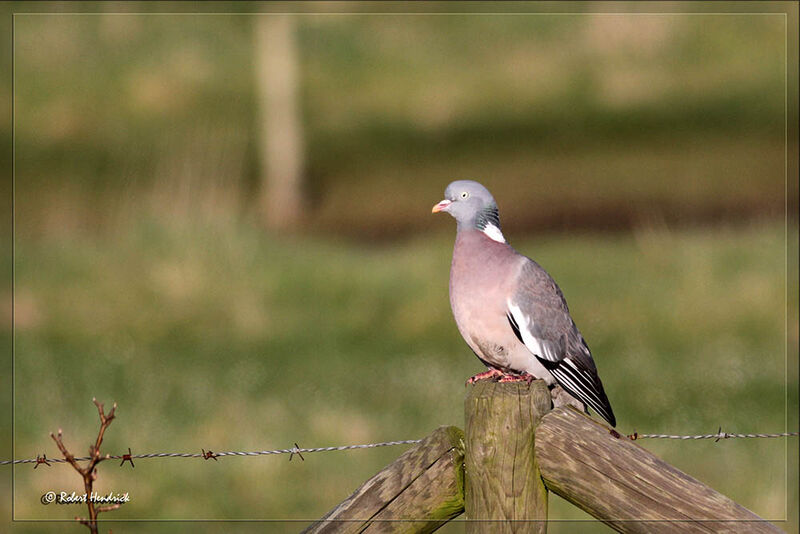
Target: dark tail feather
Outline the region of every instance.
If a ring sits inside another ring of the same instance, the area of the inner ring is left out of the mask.
[[[556,362],[552,362],[538,357],[541,363],[549,370],[560,386],[573,396],[595,411],[613,427],[616,427],[616,419],[600,379],[596,374],[581,370],[567,359]]]

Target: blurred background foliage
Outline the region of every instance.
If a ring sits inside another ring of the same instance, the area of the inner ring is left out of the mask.
[[[590,14],[610,10],[599,4],[569,5],[577,14],[502,15],[432,14],[358,15],[361,4],[307,5],[336,13],[294,15],[305,158],[302,214],[289,232],[265,230],[257,198],[263,193],[254,51],[255,4],[47,4],[47,13],[14,16],[15,284],[15,456],[56,455],[47,433],[61,427],[74,452],[83,453],[98,425],[90,398],[119,403],[118,416],[107,436],[108,452],[235,450],[333,445],[422,437],[441,424],[463,425],[463,381],[481,368],[455,330],[446,295],[454,222],[428,214],[450,180],[476,178],[491,188],[499,203],[507,238],[550,271],[564,290],[576,320],[592,348],[623,431],[683,433],[783,431],[787,419],[797,427],[797,181],[786,178],[785,99],[787,58],[783,15]],[[403,449],[316,454],[290,464],[283,458],[139,461],[134,471],[102,466],[98,489],[130,492],[133,501],[107,518],[311,519],[322,515]],[[741,442],[647,442],[642,445],[766,518],[793,517],[789,530],[797,533],[797,440]],[[62,466],[43,471],[16,467],[15,489],[0,487],[3,514],[13,499],[16,519],[68,519],[81,512],[38,503],[47,489],[79,490],[77,475]],[[175,523],[114,524],[114,531],[172,531]],[[550,512],[553,519],[588,518],[554,496]],[[607,531],[600,523],[552,523],[552,532]],[[73,526],[16,522],[13,532],[44,532]],[[185,528],[228,531],[230,524],[194,523]],[[302,523],[277,522],[271,528],[295,532]],[[10,423],[3,421],[4,447],[10,457]],[[796,7],[787,34],[796,43]],[[241,12],[197,15],[179,10]],[[790,104],[789,123],[796,124],[796,107]],[[238,531],[265,525],[238,523]],[[8,121],[0,135],[12,139]]]

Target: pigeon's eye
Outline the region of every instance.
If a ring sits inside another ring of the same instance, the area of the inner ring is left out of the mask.
[[[460,195],[462,199],[465,199],[469,197],[469,193],[465,191],[463,193],[462,191],[461,195]]]

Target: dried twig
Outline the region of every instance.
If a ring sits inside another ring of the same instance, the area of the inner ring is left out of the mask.
[[[100,455],[100,448],[105,432],[115,417],[116,402],[107,414],[104,410],[104,405],[93,398],[93,402],[97,407],[101,424],[95,443],[89,447],[89,462],[85,467],[81,467],[73,454],[68,451],[63,442],[62,430],[59,429],[57,435],[50,434],[67,462],[82,476],[86,495],[89,515],[88,519],[76,517],[75,519],[89,528],[92,534],[98,534],[97,517],[99,513],[114,510],[120,507],[119,503],[95,507],[92,497],[93,484],[97,477],[96,466],[102,461],[110,458],[110,454]]]

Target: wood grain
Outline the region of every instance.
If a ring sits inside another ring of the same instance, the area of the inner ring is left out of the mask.
[[[613,437],[609,428],[570,407],[562,407],[554,410],[543,418],[536,431],[535,452],[541,474],[547,488],[620,532],[639,533],[668,532],[700,532],[704,533],[741,532],[753,533],[782,532],[778,528],[706,485],[668,464],[626,437]]]
[[[548,389],[543,381],[535,381],[529,385],[523,382],[500,383],[481,381],[472,386],[465,400],[466,440],[465,473],[465,507],[467,519],[466,530],[468,534],[487,532],[545,532],[547,515],[547,491],[539,475],[539,470],[534,454],[534,430],[542,417],[550,409],[551,401]]]
[[[464,511],[464,434],[459,428],[442,426],[359,487],[353,494],[318,521],[310,525],[302,532],[311,533],[356,533],[360,532],[379,533],[425,533],[432,532]]]

